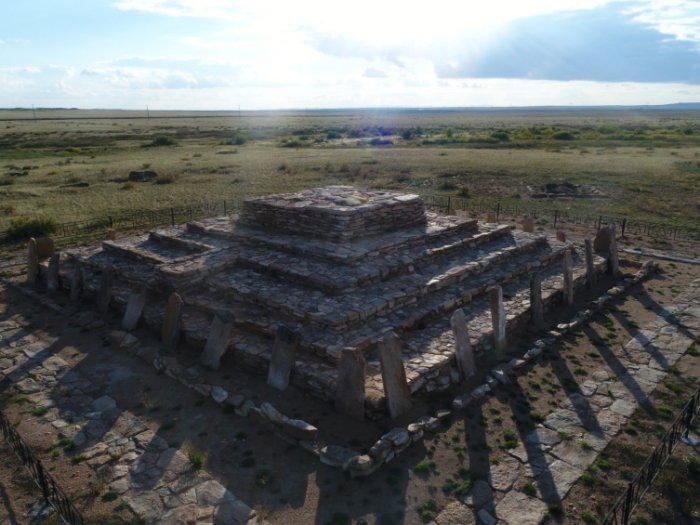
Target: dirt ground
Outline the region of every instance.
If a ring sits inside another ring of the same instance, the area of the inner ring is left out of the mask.
[[[470,409],[462,418],[444,421],[442,430],[408,449],[400,457],[368,478],[350,479],[344,473],[323,465],[303,450],[290,446],[267,430],[214,404],[111,344],[107,333],[118,326],[118,319],[110,315],[87,328],[74,316],[66,320],[9,288],[2,291],[0,313],[15,318],[44,340],[75,369],[86,371],[102,391],[115,399],[119,408],[137,415],[172,446],[206,452],[206,469],[237,496],[273,523],[336,525],[348,524],[423,524],[432,505],[439,510],[461,495],[458,483],[468,486],[470,478],[505,456],[512,436],[517,440],[585,380],[592,366],[616,370],[609,348],[624,343],[683,291],[686,284],[700,276],[700,266],[662,261],[662,272],[635,288],[577,334],[562,341],[519,372],[517,381]],[[700,356],[686,354],[651,398],[651,404],[669,408],[661,412],[641,406],[626,429],[602,452],[606,462],[590,468],[592,484],[577,483],[559,508],[550,508],[552,521],[567,523],[596,523],[582,518],[585,512],[594,513],[593,519],[606,510],[649,453],[700,378]],[[134,518],[118,501],[104,501],[105,488],[87,465],[70,461],[75,452],[55,448],[59,433],[20,396],[3,396],[3,409],[92,523],[132,523]],[[363,448],[392,426],[389,422],[354,424],[333,415],[332,406],[299,392],[281,395],[265,387],[263,378],[252,378],[235,370],[224,370],[221,379],[278,406],[283,412],[319,424],[322,436],[337,444]],[[700,480],[690,457],[698,458],[698,451],[681,445],[638,511],[638,523],[700,523],[700,498],[690,496],[700,493]],[[34,497],[10,455],[0,449],[3,459],[0,471],[0,523],[27,523],[23,503]],[[419,411],[446,406],[457,392],[424,400]],[[525,334],[511,346],[515,355],[527,347],[537,334]],[[156,344],[156,335],[142,329],[136,334],[144,344]]]

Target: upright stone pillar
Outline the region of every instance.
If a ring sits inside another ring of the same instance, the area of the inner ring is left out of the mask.
[[[534,219],[531,217],[525,217],[523,220],[522,224],[522,228],[524,232],[533,233],[535,224],[534,223]]]
[[[556,233],[556,239],[561,242],[566,242],[566,234],[565,232],[561,230],[557,230]]]
[[[116,238],[116,232],[114,229],[110,228],[109,228],[106,230],[105,237],[106,240],[115,240]]]
[[[200,357],[200,363],[207,367],[214,369],[218,369],[220,365],[220,360],[228,348],[235,320],[233,314],[227,310],[222,310],[215,313],[214,317],[210,326],[209,334],[204,348]]]
[[[100,313],[105,313],[108,311],[112,295],[112,290],[114,275],[114,270],[112,266],[106,266],[103,270],[100,282],[100,285],[97,296],[97,308]]]
[[[487,218],[486,222],[489,223],[495,223],[497,222],[496,213],[494,212],[488,212],[487,214]]]
[[[563,291],[565,303],[570,306],[574,303],[574,289],[573,266],[571,250],[567,249],[564,253],[563,264]]]
[[[344,348],[341,353],[338,371],[338,376],[336,393],[335,398],[335,407],[337,411],[348,415],[357,420],[363,420],[365,413],[365,369],[366,363],[362,350],[355,348]]]
[[[80,299],[82,292],[84,284],[84,277],[83,266],[81,261],[75,258],[75,264],[71,278],[70,291],[70,301],[75,303]]]
[[[171,352],[175,350],[179,341],[181,328],[181,322],[182,310],[184,303],[182,299],[178,293],[174,292],[169,296],[165,311],[161,334],[161,340],[163,345],[167,351]]]
[[[268,373],[267,384],[279,390],[285,390],[288,386],[295,353],[299,344],[299,336],[284,325],[280,325],[277,330],[273,345]]]
[[[123,330],[130,331],[134,330],[138,324],[144,308],[146,300],[146,289],[142,286],[140,289],[130,294],[121,324]]]
[[[466,318],[463,310],[460,308],[455,310],[451,317],[451,326],[455,342],[456,362],[462,379],[466,380],[473,376],[476,372],[476,368],[474,356],[470,341]]]
[[[542,277],[540,273],[536,273],[531,276],[530,283],[530,297],[531,317],[532,325],[538,330],[544,329],[544,317],[542,295],[541,285],[542,283]]]
[[[60,252],[56,252],[50,257],[47,272],[47,289],[48,293],[52,294],[56,292],[59,286],[59,274],[60,256]]]
[[[52,256],[55,252],[55,247],[53,239],[50,237],[42,237],[36,239],[37,245],[37,253],[39,258],[47,258]]]
[[[618,254],[616,237],[615,226],[614,224],[611,224],[608,229],[609,229],[609,239],[608,266],[608,270],[613,277],[617,277],[620,275]]]
[[[388,332],[383,338],[379,346],[379,353],[382,378],[387,407],[389,413],[392,418],[398,417],[408,411],[412,405],[411,397],[401,356],[401,342],[397,335],[393,332]]]
[[[593,257],[593,242],[589,239],[585,239],[584,243],[585,249],[586,275],[586,286],[589,288],[594,287],[597,281],[597,277],[595,271]]]
[[[30,238],[27,248],[27,277],[26,281],[28,285],[36,285],[38,278],[39,268],[39,264],[37,242],[35,238]]]
[[[496,350],[497,356],[501,357],[507,346],[506,335],[506,318],[503,301],[503,292],[501,286],[496,285],[490,291],[490,297],[494,345]]]

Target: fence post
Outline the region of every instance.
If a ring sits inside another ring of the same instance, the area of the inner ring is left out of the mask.
[[[597,230],[600,230],[602,225],[602,215],[599,215],[598,221]]]
[[[108,216],[109,224],[109,228],[112,229],[113,227],[113,221],[112,216]]]
[[[554,210],[554,222],[553,226],[555,230],[557,226],[558,216],[558,210]]]
[[[226,201],[224,198],[223,203],[223,207],[224,215],[227,215]]]
[[[500,202],[497,203],[496,216],[496,221],[498,224],[499,220],[499,217],[501,209],[501,207]]]
[[[175,221],[174,208],[172,207],[170,208],[171,216],[171,225],[173,226],[175,225]]]
[[[621,237],[624,237],[625,233],[627,219],[625,218],[623,218],[621,225]]]
[[[451,204],[451,196],[448,196],[447,199],[447,210],[446,214],[448,215],[450,214]]]

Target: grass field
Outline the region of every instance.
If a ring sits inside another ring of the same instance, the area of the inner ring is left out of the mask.
[[[393,110],[227,113],[149,113],[107,111],[39,110],[34,121],[32,111],[0,110],[0,230],[5,230],[16,220],[39,217],[61,222],[98,217],[120,211],[175,206],[332,184],[343,184],[469,197],[471,202],[535,203],[576,213],[615,214],[700,230],[700,111],[550,110],[527,111]],[[570,199],[532,199],[548,182],[582,184],[594,189],[598,197]],[[148,168],[159,173],[155,182],[128,182],[129,171]]]

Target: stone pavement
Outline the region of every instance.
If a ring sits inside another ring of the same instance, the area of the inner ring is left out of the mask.
[[[432,525],[468,525],[478,522],[489,525],[538,525],[547,512],[547,505],[562,501],[573,485],[604,448],[621,430],[638,407],[648,402],[647,397],[665,377],[668,369],[676,363],[700,333],[700,280],[695,280],[676,301],[642,329],[624,347],[611,348],[616,369],[622,373],[614,378],[605,370],[593,371],[591,379],[584,382],[579,393],[572,394],[515,448],[508,452],[510,457],[490,467],[488,479],[475,481],[473,490],[466,502],[456,501],[447,506],[436,518]],[[529,496],[518,489],[527,483],[533,483],[537,490],[536,496]]]
[[[47,411],[43,417],[55,428],[58,438],[72,439],[76,452],[84,456],[86,461],[146,524],[196,524],[249,525],[265,523],[254,511],[205,471],[194,469],[185,453],[173,448],[132,413],[120,409],[114,399],[102,394],[100,386],[93,383],[88,375],[71,369],[66,361],[55,354],[50,342],[44,341],[27,332],[18,322],[0,314],[0,383],[4,392],[12,391],[26,396],[35,408],[46,407]]]

